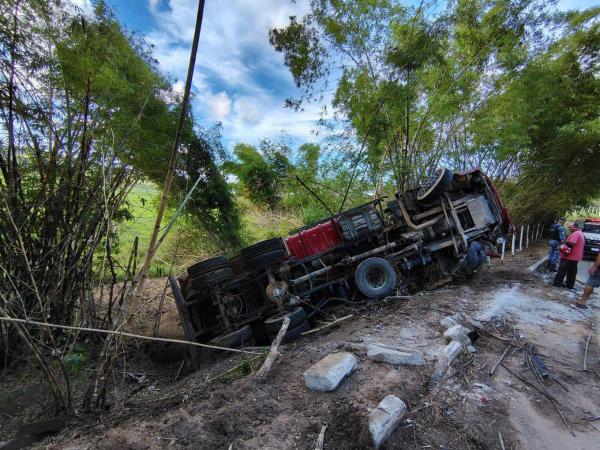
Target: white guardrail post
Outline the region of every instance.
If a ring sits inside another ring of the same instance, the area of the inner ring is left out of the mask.
[[[519,251],[520,253],[523,249],[523,241],[524,225],[521,225],[519,241]]]
[[[513,229],[511,241],[511,250],[512,256],[515,256],[516,238],[516,227]]]

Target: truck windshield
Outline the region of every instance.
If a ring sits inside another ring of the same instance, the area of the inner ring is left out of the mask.
[[[596,233],[600,234],[600,223],[585,223],[583,229],[584,232],[595,233]]]

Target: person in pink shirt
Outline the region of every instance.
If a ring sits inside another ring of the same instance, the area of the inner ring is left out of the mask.
[[[570,233],[564,245],[560,249],[561,254],[559,267],[556,275],[553,281],[554,286],[563,287],[563,281],[566,275],[566,282],[564,286],[572,290],[576,279],[578,262],[583,259],[584,252],[585,238],[577,222],[571,222],[568,227]]]

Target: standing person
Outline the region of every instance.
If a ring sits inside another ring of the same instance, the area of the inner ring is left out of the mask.
[[[566,281],[565,286],[570,289],[573,289],[576,279],[578,262],[583,259],[585,240],[583,233],[581,231],[577,222],[571,222],[568,226],[570,233],[565,243],[560,246],[560,262],[558,270],[553,282],[554,286],[563,287],[563,281],[566,275]]]
[[[589,276],[586,282],[583,293],[581,297],[578,301],[574,303],[576,307],[583,309],[587,309],[589,308],[587,304],[590,296],[592,293],[595,287],[600,287],[600,254],[598,254],[597,258],[588,271]]]
[[[548,270],[552,272],[556,271],[558,266],[560,253],[559,250],[559,246],[565,241],[566,237],[566,231],[564,227],[564,223],[565,219],[561,217],[554,223],[550,229],[549,236],[549,250],[547,266]]]

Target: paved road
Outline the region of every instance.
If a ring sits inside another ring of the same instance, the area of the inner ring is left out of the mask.
[[[588,270],[592,263],[592,261],[588,260],[582,260],[578,265],[578,267],[577,280],[581,282],[581,283],[585,283],[588,277]]]

